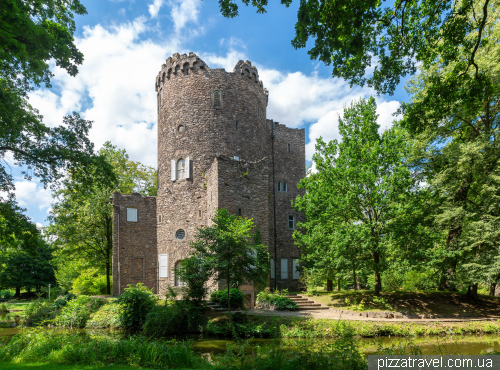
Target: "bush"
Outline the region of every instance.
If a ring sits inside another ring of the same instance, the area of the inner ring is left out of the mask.
[[[264,308],[268,308],[278,310],[287,310],[291,311],[298,310],[298,304],[287,297],[286,297],[289,291],[285,290],[281,292],[277,291],[273,293],[270,292],[269,288],[267,288],[263,291],[257,294],[257,305]]]
[[[8,307],[7,309],[7,305],[6,303],[2,303],[1,305],[0,303],[0,313],[4,313],[9,312]]]
[[[60,309],[66,305],[70,300],[76,298],[76,295],[69,293],[68,294],[59,296],[56,298],[52,304],[52,307],[55,309]]]
[[[80,328],[84,327],[89,319],[91,314],[98,310],[105,302],[103,299],[99,299],[86,296],[80,296],[68,302],[61,310],[59,314],[54,321],[56,325],[68,327],[76,327]]]
[[[435,276],[437,275],[431,270],[425,272],[421,272],[413,270],[406,273],[404,277],[403,288],[405,290],[413,291],[418,290],[424,290],[437,289],[438,283]]]
[[[244,305],[244,295],[240,290],[235,288],[231,288],[229,292],[230,308],[242,308]],[[218,303],[223,307],[227,307],[228,305],[227,298],[228,300],[228,292],[226,288],[225,290],[221,290],[212,292],[210,297],[211,301]]]
[[[14,297],[15,293],[13,291],[9,290],[0,290],[0,299],[10,299]]]
[[[121,305],[116,303],[112,303],[110,304],[106,304],[100,308],[96,312],[92,313],[89,319],[86,324],[86,328],[99,329],[110,328],[114,329],[123,327],[122,319],[123,313],[122,314],[123,309]]]
[[[184,288],[184,299],[191,301],[193,305],[201,306],[202,300],[206,297],[208,292],[207,283],[211,275],[211,268],[207,264],[206,260],[199,257],[193,256],[182,261],[176,272],[186,284]]]
[[[55,317],[58,312],[58,310],[54,308],[48,300],[38,299],[28,304],[25,309],[20,316],[20,324],[24,326],[34,326],[45,325],[52,321]]]
[[[129,284],[122,294],[120,296],[117,301],[119,303],[123,306],[122,317],[122,322],[125,327],[129,329],[142,329],[147,315],[155,306],[157,302],[157,298],[153,295],[153,291],[144,286],[141,282],[136,285]]]
[[[200,332],[206,320],[203,315],[203,310],[196,305],[191,304],[190,302],[177,301],[175,302],[168,302],[164,305],[154,307],[147,315],[143,329],[145,334],[152,336],[158,337],[175,334],[194,332]]]
[[[106,294],[106,276],[99,273],[99,270],[95,268],[88,268],[90,269],[83,270],[79,276],[73,281],[72,286],[72,292],[79,295],[89,295]]]

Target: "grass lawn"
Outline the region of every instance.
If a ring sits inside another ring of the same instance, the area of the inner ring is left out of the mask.
[[[421,314],[460,315],[500,315],[500,297],[496,297],[485,295],[479,295],[480,299],[476,302],[468,300],[465,294],[455,292],[437,291],[404,291],[382,292],[379,298],[375,297],[373,291],[361,290],[359,291],[350,291],[318,292],[314,295],[308,295],[314,300],[334,308],[350,310],[365,311],[392,311],[396,312],[407,311],[414,313]]]
[[[50,363],[18,363],[0,362],[0,369],[5,370],[53,370],[95,370],[99,369],[120,370],[149,370],[150,368],[132,366],[128,365],[77,365],[58,365]]]

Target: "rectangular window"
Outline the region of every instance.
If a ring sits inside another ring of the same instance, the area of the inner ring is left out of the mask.
[[[291,153],[291,143],[287,143],[287,152],[290,153]]]
[[[292,263],[293,273],[293,279],[299,279],[300,277],[300,273],[298,269],[299,267],[299,260],[297,259],[293,259]]]
[[[295,228],[295,215],[288,215],[288,227],[290,230],[294,230]]]
[[[202,215],[202,214],[201,210],[199,210],[198,215],[200,218]]]
[[[240,208],[238,208],[238,216],[242,216],[242,209]]]
[[[281,261],[281,280],[287,280],[288,278],[288,259],[286,258],[282,258]]]
[[[127,221],[130,222],[137,222],[137,209],[133,208],[127,208]]]
[[[275,263],[274,259],[270,259],[270,267],[271,279],[275,279]]]
[[[283,192],[288,192],[288,187],[286,182],[284,182],[283,185]]]
[[[144,278],[144,258],[142,257],[133,257],[133,264],[132,268],[133,272],[133,277],[136,278]]]
[[[160,254],[158,260],[159,258],[159,277],[162,278],[168,278],[168,254]]]
[[[235,129],[238,130],[239,130],[239,123],[237,120],[235,123]]]
[[[277,191],[280,192],[281,192],[281,183],[282,182],[278,181],[277,186]]]
[[[158,222],[161,223],[161,215],[159,215],[158,218]]]

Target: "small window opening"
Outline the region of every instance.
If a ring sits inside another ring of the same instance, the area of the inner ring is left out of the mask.
[[[160,214],[158,217],[158,222],[161,223],[162,218]]]
[[[291,153],[291,143],[288,143],[287,146],[287,152],[290,153]]]
[[[181,240],[183,240],[185,237],[185,231],[183,229],[179,229],[177,230],[175,235],[176,239]]]
[[[214,91],[212,97],[213,108],[221,108],[222,104],[222,97],[220,92],[218,91]]]
[[[239,123],[237,120],[235,123],[235,129],[238,130],[239,130]]]
[[[182,265],[184,261],[185,260],[179,260],[175,265],[175,286],[184,286],[187,284],[182,279],[179,272],[179,269]]]
[[[240,208],[238,208],[238,216],[242,216],[242,209]]]
[[[177,163],[177,180],[185,179],[185,161],[184,159],[180,159]]]
[[[281,184],[282,186],[281,181],[278,181],[277,186],[277,191],[280,192],[281,192]]]
[[[198,216],[201,217],[202,215],[201,210],[198,211]]]
[[[288,228],[291,230],[295,229],[295,215],[288,215]]]
[[[137,222],[137,209],[135,208],[127,208],[127,221],[130,222]]]
[[[283,185],[283,192],[288,192],[287,182],[284,182]]]
[[[261,107],[257,106],[257,117],[261,118],[260,117],[260,108]]]

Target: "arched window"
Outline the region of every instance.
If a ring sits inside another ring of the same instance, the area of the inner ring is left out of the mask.
[[[177,180],[181,180],[186,178],[185,173],[185,160],[183,159],[179,159],[177,163]]]
[[[212,104],[213,108],[222,108],[222,94],[217,90],[213,92],[212,97]]]
[[[176,262],[175,267],[175,286],[181,287],[186,285],[186,282],[183,281],[180,276],[179,269],[184,261],[185,260],[180,260]]]

